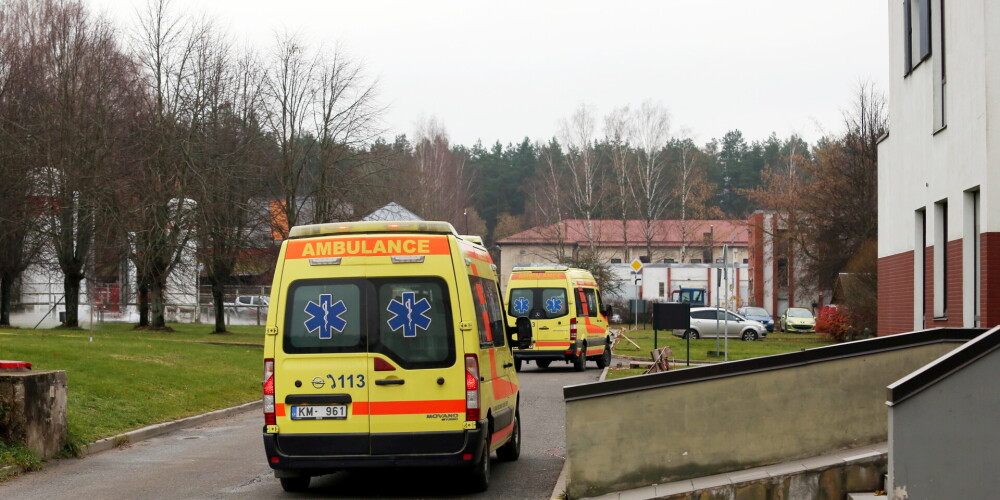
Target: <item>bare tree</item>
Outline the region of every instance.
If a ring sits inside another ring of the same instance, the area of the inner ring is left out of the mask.
[[[307,140],[309,120],[314,109],[313,104],[316,98],[315,77],[318,63],[316,59],[307,55],[305,46],[293,35],[283,34],[276,39],[274,58],[267,72],[265,81],[266,107],[265,123],[269,133],[274,137],[278,144],[279,157],[275,175],[281,190],[281,204],[279,208],[285,224],[276,224],[275,230],[286,236],[288,228],[303,223],[312,222],[312,217],[305,214],[308,187],[303,182],[307,174],[307,158],[312,152],[314,141]]]
[[[252,53],[237,57],[229,42],[215,34],[204,38],[196,53],[192,74],[197,97],[192,106],[195,117],[189,124],[191,133],[188,140],[182,142],[183,158],[193,177],[188,192],[196,202],[193,206],[196,236],[202,255],[201,261],[211,288],[215,314],[215,333],[226,333],[224,298],[225,287],[230,281],[241,253],[248,261],[252,249],[264,249],[270,231],[265,229],[265,210],[257,202],[264,193],[264,174],[273,144],[261,130],[258,113],[262,97],[262,77],[259,64]]]
[[[845,129],[843,135],[822,138],[814,148],[812,162],[807,158],[804,143],[794,135],[786,142],[781,163],[771,166],[765,171],[763,188],[752,193],[753,198],[763,206],[775,211],[781,219],[780,226],[786,228],[782,233],[791,256],[801,256],[802,284],[831,290],[841,272],[855,273],[864,278],[853,280],[853,297],[841,297],[846,304],[856,299],[858,303],[850,310],[858,324],[874,324],[871,310],[865,302],[874,294],[873,290],[864,291],[861,283],[874,287],[876,272],[872,256],[877,234],[877,142],[888,126],[884,96],[869,83],[861,83],[857,89],[852,108],[844,113]]]
[[[566,245],[566,232],[564,228],[563,221],[568,213],[567,206],[568,201],[564,195],[567,190],[567,178],[565,159],[560,146],[556,140],[552,139],[548,144],[537,143],[536,148],[539,152],[541,170],[537,176],[542,181],[534,185],[535,191],[534,200],[536,219],[532,221],[535,226],[553,226],[553,234],[549,235],[551,241],[555,242],[556,253],[553,257],[555,262],[566,262],[569,257]]]
[[[94,241],[96,221],[101,217],[106,206],[108,172],[119,162],[129,134],[128,120],[134,113],[138,86],[134,66],[117,45],[117,33],[106,20],[92,17],[81,3],[74,1],[46,0],[41,2],[22,1],[16,8],[24,12],[20,35],[29,41],[38,84],[36,98],[31,104],[32,122],[23,124],[31,130],[31,159],[34,179],[39,182],[38,195],[47,200],[41,226],[64,277],[65,327],[78,327],[79,298],[82,281],[86,275]]]
[[[382,171],[378,168],[372,169],[369,157],[364,154],[366,145],[374,141],[381,131],[376,123],[384,111],[376,102],[376,82],[367,80],[360,64],[348,57],[338,46],[326,61],[321,61],[317,69],[317,111],[314,115],[317,146],[317,170],[314,183],[315,221],[322,222],[351,219],[354,202],[368,193]]]
[[[681,249],[680,254],[681,262],[687,262],[687,249],[689,242],[693,242],[688,233],[688,219],[694,215],[703,212],[697,208],[704,205],[704,200],[698,198],[699,186],[703,186],[706,182],[704,169],[698,167],[699,150],[691,139],[686,138],[673,141],[669,148],[673,156],[668,161],[672,162],[676,181],[674,186],[675,190],[673,196],[678,200],[679,208],[681,235]]]
[[[192,180],[190,165],[185,159],[185,148],[197,130],[195,126],[205,111],[205,85],[198,80],[207,76],[199,70],[199,64],[206,64],[207,49],[213,42],[211,25],[207,23],[190,23],[171,11],[169,0],[154,0],[140,20],[140,27],[134,45],[137,51],[136,57],[142,64],[147,89],[143,112],[146,117],[142,155],[131,177],[133,198],[126,210],[130,255],[135,265],[140,314],[139,327],[166,328],[165,314],[168,277],[186,255],[190,253],[195,203],[188,196]]]
[[[610,155],[618,197],[618,211],[622,225],[623,243],[623,258],[628,259],[629,252],[628,225],[629,216],[631,212],[630,208],[634,199],[633,193],[631,161],[632,155],[629,140],[631,112],[627,106],[612,111],[605,119],[605,136]]]
[[[596,255],[597,237],[594,231],[593,220],[602,200],[603,193],[602,186],[603,179],[599,168],[597,154],[594,147],[595,121],[591,110],[585,105],[581,105],[570,117],[561,123],[561,132],[564,142],[567,146],[567,153],[566,157],[572,182],[571,198],[575,212],[585,221],[585,230],[588,243],[588,249],[592,255]]]
[[[652,259],[653,242],[656,238],[654,221],[661,218],[672,200],[667,186],[666,163],[664,159],[664,150],[669,139],[670,120],[668,111],[662,106],[646,100],[633,115],[632,135],[637,149],[636,154],[637,164],[634,194],[640,215],[643,221],[643,233],[646,245],[646,255]]]
[[[267,131],[278,143],[278,161],[274,172],[281,198],[279,209],[282,221],[277,221],[275,229],[283,233],[290,227],[301,224],[351,218],[354,214],[353,200],[358,200],[376,189],[382,169],[369,163],[373,156],[364,155],[365,147],[379,136],[378,122],[384,111],[377,103],[377,82],[366,77],[360,64],[353,60],[339,47],[328,53],[322,50],[313,55],[296,36],[285,34],[277,38],[275,52],[266,73],[264,123]]]
[[[36,232],[33,213],[36,209],[32,202],[33,187],[29,154],[30,130],[26,125],[33,120],[28,105],[36,96],[32,95],[38,87],[36,62],[32,56],[32,45],[23,34],[27,4],[2,2],[0,6],[0,176],[3,180],[0,184],[0,249],[0,325],[9,326],[14,286],[40,249],[42,243]]]
[[[425,218],[445,220],[456,223],[464,218],[463,211],[469,206],[471,190],[471,176],[465,169],[465,153],[456,153],[450,147],[447,134],[442,126],[433,118],[424,122],[418,130],[411,169],[404,177],[412,186],[408,189],[411,202],[417,213]]]

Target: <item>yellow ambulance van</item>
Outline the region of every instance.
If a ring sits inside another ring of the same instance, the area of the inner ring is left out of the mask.
[[[263,441],[268,462],[285,491],[308,489],[311,477],[347,468],[452,466],[461,469],[474,490],[485,490],[489,482],[491,453],[503,460],[516,460],[520,452],[519,384],[511,351],[514,333],[527,345],[533,335],[527,318],[508,325],[503,309],[495,267],[487,250],[473,238],[462,238],[447,222],[360,222],[292,227],[288,240],[282,244],[275,271],[265,334],[263,390],[264,418]]]
[[[608,329],[612,308],[605,305],[594,276],[588,271],[563,265],[540,264],[536,265],[514,267],[507,285],[507,307],[508,321],[513,322],[527,317],[530,321],[535,340],[531,343],[514,347],[514,361],[517,372],[525,361],[533,361],[541,368],[547,368],[552,361],[568,361],[578,371],[585,371],[587,359],[594,360],[599,368],[603,368],[611,363],[611,339]]]

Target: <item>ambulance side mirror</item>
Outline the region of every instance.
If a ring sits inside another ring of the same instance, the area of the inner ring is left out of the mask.
[[[526,317],[517,317],[515,331],[517,335],[517,347],[520,349],[529,349],[532,344],[532,332],[531,321]]]
[[[608,304],[600,313],[608,319],[613,315],[613,307],[609,305]]]

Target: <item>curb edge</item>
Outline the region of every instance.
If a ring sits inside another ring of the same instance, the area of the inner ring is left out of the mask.
[[[81,452],[80,458],[98,453],[165,434],[175,430],[191,427],[229,416],[261,405],[262,401],[258,400],[228,408],[217,410],[172,421],[160,423],[101,439],[86,445]]]

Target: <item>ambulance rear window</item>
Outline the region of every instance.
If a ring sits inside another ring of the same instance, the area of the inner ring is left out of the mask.
[[[312,353],[365,352],[367,348],[363,333],[362,298],[363,282],[359,280],[311,280],[294,282],[289,289],[284,339],[284,351],[291,353]]]
[[[452,332],[450,304],[445,283],[440,278],[392,278],[371,280],[377,289],[378,343],[372,348],[388,356],[405,369],[450,367],[455,361],[455,341]]]
[[[361,353],[376,352],[384,354],[405,369],[451,367],[456,358],[450,303],[447,286],[443,279],[432,277],[417,278],[325,279],[296,281],[289,288],[283,344],[285,353]]]
[[[527,317],[531,319],[549,319],[561,317],[567,315],[567,299],[565,289],[559,288],[520,288],[511,290],[508,306],[508,314],[515,317]]]
[[[576,291],[577,295],[577,299],[576,303],[577,307],[577,317],[598,317],[598,304],[596,294],[594,289],[586,288],[577,288]]]

